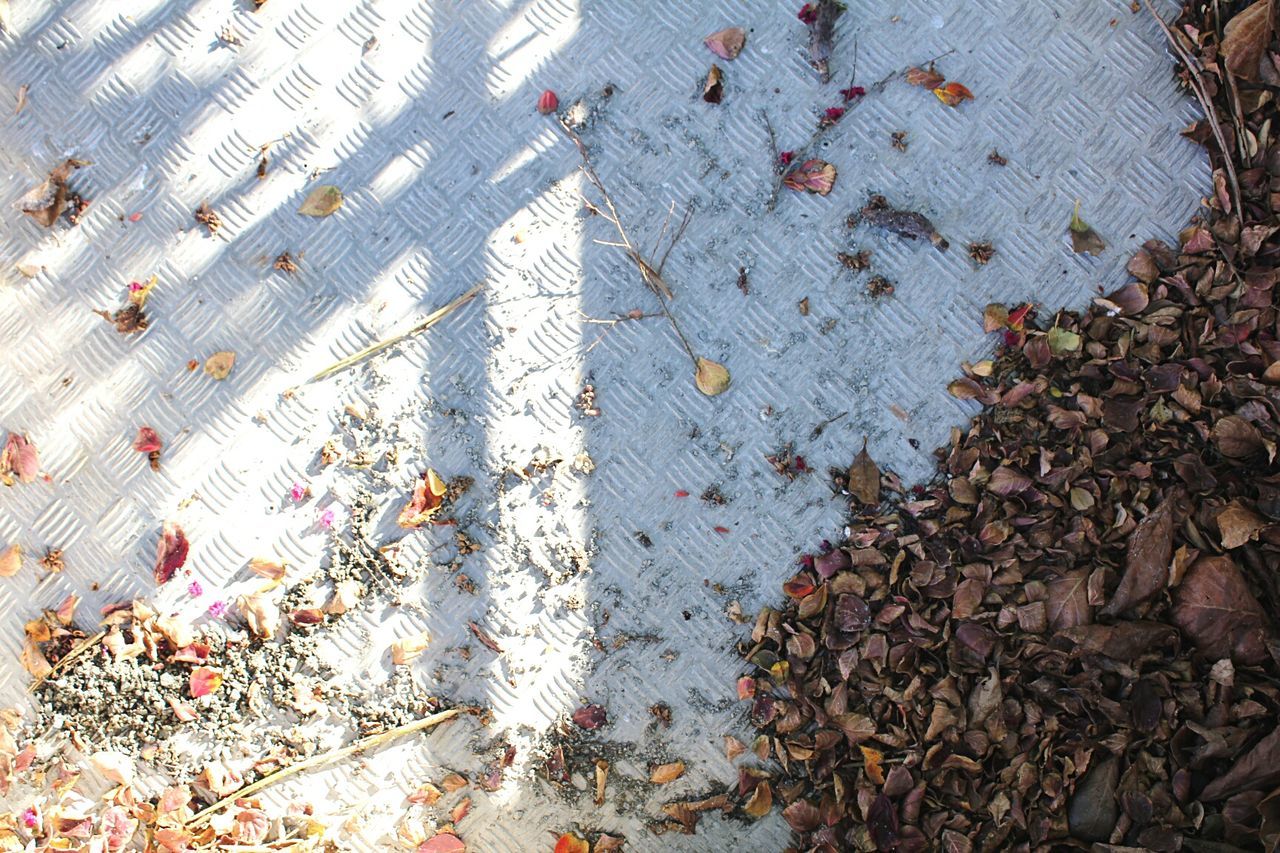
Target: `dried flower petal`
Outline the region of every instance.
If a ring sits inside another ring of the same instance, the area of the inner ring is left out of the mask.
[[[746,31],[740,27],[731,27],[716,32],[705,38],[704,43],[714,54],[723,59],[731,61],[739,55],[745,45],[746,37]]]
[[[559,107],[559,102],[557,94],[553,91],[549,89],[543,91],[538,100],[537,105],[537,111],[543,115],[548,115],[557,111]]]
[[[166,521],[162,528],[162,534],[157,546],[157,553],[154,570],[154,576],[156,583],[161,585],[168,582],[185,563],[190,548],[182,528],[176,523]]]
[[[421,655],[429,645],[429,633],[425,631],[416,635],[398,640],[391,645],[391,659],[395,665],[407,665]]]
[[[0,554],[0,577],[12,577],[21,569],[22,561],[22,549],[20,545],[15,543],[11,545]]]
[[[199,698],[211,694],[221,686],[223,679],[222,673],[209,667],[199,666],[192,670],[189,677],[189,692],[192,698]]]
[[[974,96],[967,87],[957,82],[951,82],[932,90],[942,103],[950,107],[955,107],[967,100],[973,100]]]
[[[832,189],[837,176],[837,171],[835,166],[819,159],[810,159],[788,172],[784,178],[784,186],[796,191],[805,191],[826,196]]]
[[[13,480],[11,475],[16,475],[18,480],[23,483],[33,483],[39,474],[39,462],[37,449],[24,434],[10,433],[0,454],[0,481],[12,486]]]

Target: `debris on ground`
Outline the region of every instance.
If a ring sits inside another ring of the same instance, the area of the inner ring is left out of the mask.
[[[830,59],[833,53],[836,20],[843,11],[843,5],[835,0],[818,0],[818,2],[807,3],[799,10],[798,17],[808,28],[809,38],[808,52],[810,64],[818,74],[821,83],[826,84],[830,79]]]
[[[75,224],[73,217],[77,217],[83,209],[85,202],[68,189],[68,180],[72,173],[84,166],[91,165],[88,161],[67,158],[63,163],[53,169],[42,183],[28,192],[19,202],[21,211],[43,227],[50,228],[65,211],[70,221]]]
[[[888,279],[880,275],[875,275],[870,278],[867,283],[867,294],[874,299],[892,295],[895,290],[895,285]]]
[[[1081,203],[1077,201],[1074,208],[1069,225],[1069,232],[1073,251],[1077,254],[1099,255],[1106,249],[1106,243],[1090,226],[1081,219],[1079,214]]]
[[[852,253],[842,252],[837,253],[837,258],[845,268],[854,271],[860,271],[868,269],[870,265],[871,252],[868,250],[860,250]]]
[[[981,266],[988,264],[996,254],[993,244],[988,241],[971,242],[967,247],[969,256],[975,263]]]
[[[854,227],[860,222],[907,239],[926,239],[940,250],[945,251],[949,246],[948,241],[937,232],[931,220],[919,212],[892,208],[883,196],[873,195],[857,215],[849,217],[849,226]]]
[[[195,210],[193,216],[197,223],[205,226],[208,232],[209,236],[215,236],[222,224],[220,217],[209,205],[206,200]]]
[[[1135,279],[1080,311],[1034,315],[1031,306],[987,308],[984,328],[1001,336],[996,359],[972,367],[952,390],[986,408],[938,452],[938,476],[923,488],[897,492],[888,509],[866,510],[871,470],[847,476],[853,516],[840,546],[803,560],[778,609],[764,607],[742,652],[751,669],[738,685],[771,760],[764,768],[740,767],[736,803],[747,816],[761,816],[776,802],[806,850],[1040,849],[1085,846],[1166,851],[1271,848],[1277,837],[1268,803],[1274,800],[1280,640],[1273,614],[1280,610],[1280,479],[1272,473],[1280,428],[1274,407],[1277,266],[1264,244],[1274,232],[1273,197],[1260,189],[1277,142],[1237,163],[1237,174],[1253,176],[1241,230],[1225,191],[1180,236],[1179,248],[1148,240],[1128,265]],[[1182,13],[1202,57],[1216,50],[1214,10]],[[1277,112],[1271,99],[1249,99],[1243,126],[1255,136]],[[1193,130],[1218,166],[1242,151],[1215,147],[1203,120]],[[1234,100],[1227,85],[1217,85],[1215,104],[1230,127]],[[1071,232],[1087,233],[1077,214]]]

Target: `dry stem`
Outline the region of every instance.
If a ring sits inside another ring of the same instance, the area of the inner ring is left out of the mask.
[[[318,381],[355,364],[409,338],[425,331],[472,299],[485,286],[483,281],[451,302],[433,312],[420,323],[408,330],[373,344],[329,366],[312,377],[310,381]]]
[[[662,278],[661,271],[671,250],[682,235],[691,217],[691,211],[687,211],[682,222],[672,236],[670,245],[656,268],[642,256],[624,226],[616,204],[592,165],[589,154],[581,138],[562,118],[559,123],[563,131],[576,146],[580,156],[582,172],[600,194],[608,211],[602,210],[587,202],[590,208],[614,225],[620,243],[608,243],[622,249],[637,267],[643,280],[659,301],[662,313],[667,319],[681,344],[697,370],[697,357],[691,345],[679,326],[668,305],[668,300],[674,296]]]
[[[1207,121],[1218,145],[1229,180],[1235,208],[1234,213],[1238,222],[1243,226],[1243,212],[1241,208],[1241,194],[1233,160],[1220,127],[1196,60],[1183,48],[1176,35],[1156,11],[1149,0],[1141,0],[1161,28],[1176,54],[1188,70],[1192,78],[1191,87],[1204,112]],[[1229,71],[1223,70],[1225,74],[1230,75]]]
[[[362,738],[344,747],[334,749],[279,769],[219,800],[198,812],[187,822],[187,826],[197,826],[207,821],[211,815],[239,799],[250,795],[288,777],[306,770],[332,763],[355,753],[373,748],[400,737],[430,728],[454,718],[465,711],[469,713],[478,713],[476,708],[453,708],[380,733]]]

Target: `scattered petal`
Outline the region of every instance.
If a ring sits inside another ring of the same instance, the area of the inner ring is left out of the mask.
[[[786,187],[796,191],[805,191],[825,196],[832,190],[837,176],[837,171],[835,166],[819,159],[810,159],[787,173],[784,178],[783,182]]]
[[[537,105],[537,111],[543,115],[548,115],[557,111],[559,107],[559,102],[557,94],[553,91],[549,89],[543,91],[538,100]]]
[[[162,585],[168,582],[185,563],[189,549],[189,544],[181,527],[176,523],[166,521],[162,528],[162,534],[157,546],[157,554],[154,569],[154,577],[157,584]]]
[[[199,698],[211,694],[221,686],[223,679],[222,673],[209,667],[199,666],[192,670],[189,677],[189,693],[194,698]]]
[[[16,475],[18,481],[24,483],[34,482],[39,474],[39,461],[37,448],[22,434],[10,433],[0,454],[0,481],[12,486],[12,475]]]
[[[577,709],[572,715],[573,722],[579,727],[585,730],[596,730],[607,723],[607,712],[604,707],[596,704],[588,704]]]
[[[932,90],[942,103],[950,107],[955,107],[967,100],[973,100],[974,96],[967,87],[957,82],[951,82]]]
[[[731,61],[739,55],[745,45],[746,37],[746,31],[740,27],[730,27],[712,34],[704,39],[704,44],[716,55],[722,59]]]
[[[685,771],[685,765],[683,761],[677,761],[669,763],[657,765],[651,768],[650,775],[650,782],[657,784],[667,784],[681,777]]]
[[[12,544],[0,554],[0,577],[11,577],[17,574],[21,567],[22,563],[22,547],[18,544]]]
[[[717,64],[712,64],[706,79],[702,96],[705,102],[715,104],[721,104],[723,96],[723,73]]]

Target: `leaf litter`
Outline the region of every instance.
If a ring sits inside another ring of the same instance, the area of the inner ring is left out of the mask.
[[[745,818],[758,818],[777,805],[805,850],[1047,849],[1270,850],[1280,838],[1280,730],[1280,633],[1280,477],[1272,466],[1280,432],[1275,255],[1268,223],[1275,215],[1261,165],[1280,147],[1265,131],[1277,112],[1271,99],[1251,98],[1241,125],[1257,146],[1223,150],[1203,120],[1187,133],[1206,145],[1220,177],[1243,150],[1258,152],[1237,164],[1247,208],[1240,212],[1228,192],[1215,193],[1204,216],[1180,233],[1178,248],[1148,240],[1128,264],[1133,280],[1079,312],[1057,312],[1041,323],[1034,305],[988,306],[982,325],[1000,341],[995,359],[967,367],[951,393],[981,402],[984,410],[939,451],[936,479],[909,491],[888,479],[889,507],[867,505],[878,468],[864,450],[843,478],[853,514],[841,544],[802,558],[777,607],[764,606],[740,649],[748,670],[737,691],[773,757],[763,768],[742,766],[730,802]],[[1218,64],[1215,8],[1188,6],[1179,22],[1204,64],[1196,69],[1229,128],[1234,101]],[[1251,30],[1266,6],[1257,3],[1227,32],[1274,47],[1274,24]],[[1106,245],[1076,210],[1070,229],[1075,251],[1100,252]],[[913,217],[885,228],[910,239],[928,236],[934,229]],[[938,84],[917,69],[918,85]]]
[[[846,540],[813,556],[787,585],[784,609],[763,609],[744,653],[753,670],[738,686],[762,734],[750,750],[761,766],[740,768],[736,790],[667,806],[656,830],[694,831],[701,813],[720,810],[759,819],[774,806],[810,848],[898,850],[1046,845],[1065,839],[1135,844],[1158,850],[1274,838],[1280,738],[1266,726],[1274,717],[1276,550],[1280,489],[1269,473],[1251,479],[1242,473],[1274,456],[1276,433],[1270,390],[1279,378],[1266,222],[1271,213],[1258,162],[1240,163],[1246,194],[1221,177],[1207,222],[1188,229],[1178,250],[1149,242],[1129,266],[1139,280],[1098,300],[1086,313],[1061,313],[1045,328],[1024,305],[987,324],[1002,338],[999,358],[967,369],[952,391],[988,408],[942,452],[938,481],[908,493],[862,449],[844,477],[854,515]],[[167,699],[178,724],[196,722],[226,695],[239,675],[232,643],[219,643],[219,630],[170,623],[137,600],[107,613],[108,630],[90,638],[74,626],[74,599],[28,624],[23,659],[44,690],[94,664],[80,649],[101,647],[106,661],[186,667],[186,695]],[[206,790],[225,797],[196,814],[191,793],[171,790],[143,807],[111,806],[92,830],[127,839],[142,826],[162,845],[257,844],[267,839],[269,821],[244,784],[245,776],[209,765],[200,775]],[[1218,46],[1230,73],[1247,82],[1268,75],[1274,23],[1270,5],[1258,2],[1227,23],[1223,45],[1204,20],[1183,28],[1203,54]],[[814,68],[826,81],[840,4],[827,1],[803,7]],[[51,175],[23,211],[46,226],[84,207],[64,187],[69,170]],[[926,216],[882,205],[862,219],[899,236],[947,246]],[[286,638],[305,637],[360,603],[361,595],[340,594],[336,580],[332,607],[291,607]],[[835,179],[834,165],[779,157],[785,186],[826,195]],[[183,572],[189,545],[180,527],[166,524],[157,553],[157,583]],[[273,637],[282,607],[256,599],[237,605],[253,638]],[[126,789],[134,777],[131,757],[108,749],[92,753],[95,769]],[[929,68],[907,76],[952,107],[973,96]],[[730,383],[725,367],[695,355],[682,336],[703,394],[721,393]],[[622,840],[606,834],[561,834],[556,850],[617,850]],[[326,217],[343,203],[337,187],[319,187],[298,213]],[[746,34],[733,28],[707,38],[707,47],[726,61],[738,56]],[[1078,205],[1070,226],[1074,250],[1096,253],[1106,245],[1079,217]],[[415,841],[418,851],[462,851],[464,843],[448,827]],[[628,246],[643,279],[662,301],[671,297],[660,270]],[[397,641],[391,655],[408,666],[428,641],[423,634]],[[1270,139],[1258,124],[1275,106],[1252,98],[1249,131],[1255,144]],[[651,765],[651,782],[665,785],[683,776],[684,761]],[[572,716],[583,731],[606,724],[604,707],[588,705]],[[434,515],[434,488],[404,508],[422,523]],[[227,806],[232,820],[194,834],[185,827]],[[597,805],[605,800],[609,761],[595,758]],[[143,427],[134,446],[158,455],[159,436]],[[26,770],[35,753],[5,751],[7,766]],[[818,130],[835,126],[847,111],[840,105],[823,112]],[[1228,214],[1249,219],[1249,236],[1220,226]],[[497,653],[499,645],[472,621],[474,635]],[[456,824],[471,808],[465,798],[449,812]],[[6,444],[4,466],[25,481]],[[841,91],[847,103],[866,93],[853,85]],[[1212,61],[1193,74],[1223,74]],[[312,688],[292,684],[295,704]],[[1221,131],[1202,122],[1190,135]],[[747,750],[731,737],[731,759]],[[1234,176],[1230,155],[1215,158]],[[490,776],[511,762],[508,749]]]

